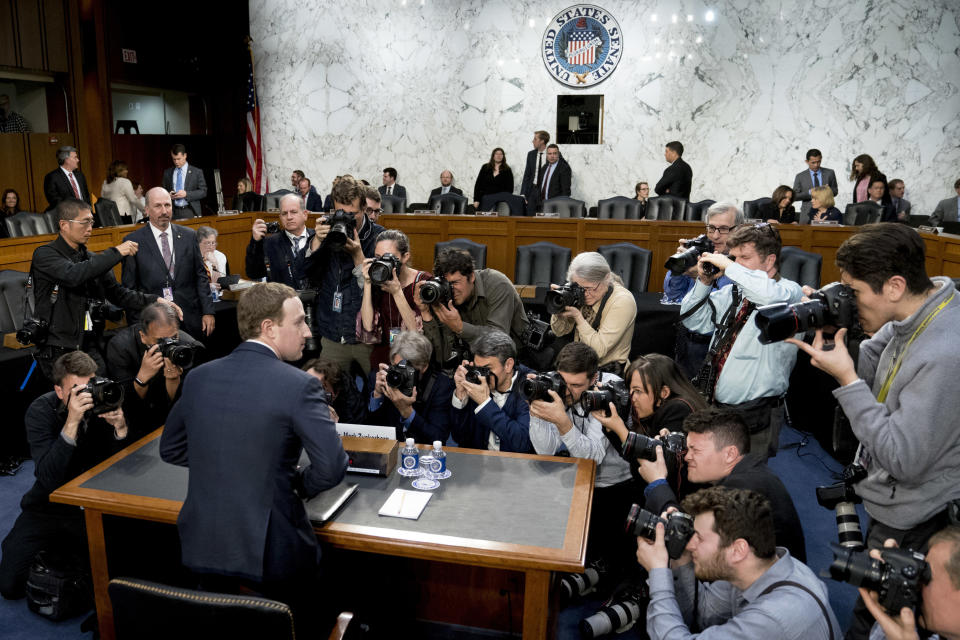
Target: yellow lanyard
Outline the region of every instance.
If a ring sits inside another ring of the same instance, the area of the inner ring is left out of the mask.
[[[877,397],[878,401],[884,403],[889,391],[889,390],[903,360],[911,344],[928,326],[933,320],[946,306],[955,296],[954,291],[949,298],[941,303],[929,314],[924,319],[914,332],[899,355],[895,357],[893,365],[886,377]]]

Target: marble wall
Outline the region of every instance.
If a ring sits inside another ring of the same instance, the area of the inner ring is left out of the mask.
[[[836,170],[840,185],[839,208],[851,200],[852,184],[846,178],[854,155],[870,153],[889,178],[903,178],[915,213],[930,213],[938,200],[952,195],[960,170],[960,9],[955,0],[715,0],[604,0],[600,5],[618,19],[624,35],[623,61],[609,79],[587,90],[605,96],[604,137],[602,145],[565,145],[561,150],[573,169],[573,196],[591,203],[613,195],[630,195],[638,179],[656,182],[665,167],[663,144],[681,139],[694,172],[692,199],[743,200],[765,196],[803,170],[805,149],[818,146],[824,153],[824,166]],[[348,172],[379,185],[382,167],[396,166],[412,201],[425,200],[443,168],[451,169],[464,193],[471,193],[476,174],[495,146],[502,146],[515,172],[517,191],[534,129],[556,130],[556,95],[577,93],[552,79],[541,61],[540,44],[547,23],[570,2],[534,0],[370,0],[332,1],[250,0],[250,18],[263,120],[263,137],[272,189],[288,185],[291,169],[302,168],[325,194],[334,175]]]

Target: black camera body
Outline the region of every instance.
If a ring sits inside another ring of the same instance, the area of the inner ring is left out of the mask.
[[[907,549],[887,548],[881,550],[882,561],[872,558],[867,550],[854,550],[831,543],[835,558],[829,569],[833,579],[878,592],[880,606],[893,615],[897,616],[903,607],[915,608],[920,602],[922,587],[930,581],[931,575],[930,568],[923,554]]]
[[[851,464],[844,468],[840,482],[829,486],[821,486],[816,488],[817,501],[823,507],[835,511],[838,534],[838,538],[840,545],[848,549],[858,550],[864,548],[864,541],[856,506],[862,499],[855,493],[854,485],[867,476],[867,470],[860,464]]]
[[[446,279],[439,276],[437,276],[426,281],[421,285],[419,294],[422,302],[427,305],[445,305],[453,299],[452,289]]]
[[[281,228],[280,223],[276,221],[266,222],[266,232],[269,234],[276,234],[280,232]]]
[[[159,338],[156,342],[158,350],[163,357],[168,359],[174,364],[180,367],[184,368],[192,366],[195,354],[198,349],[198,345],[188,344],[181,344],[177,338]]]
[[[585,306],[585,289],[580,285],[573,282],[567,282],[556,289],[552,289],[546,292],[545,297],[545,305],[547,312],[553,315],[564,311],[567,306],[579,308]]]
[[[400,270],[402,266],[401,260],[389,252],[371,262],[369,269],[369,274],[371,282],[378,286],[393,279],[395,273],[399,279]]]
[[[108,320],[112,322],[120,322],[123,318],[123,309],[103,300],[88,299],[88,309],[92,322],[97,323],[104,323]]]
[[[652,438],[640,433],[630,431],[623,445],[621,454],[624,458],[630,460],[637,458],[656,462],[656,446],[662,446],[665,460],[669,460],[671,454],[678,458],[682,458],[685,454],[687,449],[685,433],[679,432],[671,432],[665,435]]]
[[[323,219],[323,224],[331,227],[323,241],[322,246],[328,247],[334,250],[343,250],[348,240],[353,239],[356,228],[356,220],[354,214],[338,209],[334,213],[326,215]]]
[[[76,393],[89,392],[95,405],[89,410],[93,415],[98,415],[112,411],[120,407],[124,398],[124,390],[121,384],[109,379],[100,377],[94,377],[87,384]]]
[[[612,416],[609,405],[612,402],[617,412],[622,418],[627,415],[630,405],[630,392],[623,380],[616,379],[601,384],[594,390],[585,391],[581,394],[580,403],[584,412],[602,411],[606,417]]]
[[[691,268],[697,266],[701,253],[714,253],[714,244],[704,233],[694,238],[681,243],[685,250],[672,255],[665,263],[664,267],[676,275],[681,275]],[[705,274],[710,275],[717,273],[718,269],[714,264],[706,263],[702,266]]]
[[[49,324],[44,320],[39,320],[30,318],[24,321],[23,325],[16,333],[16,339],[20,344],[25,346],[31,344],[39,346],[43,345],[49,336]]]
[[[656,525],[661,522],[665,525],[664,543],[671,559],[678,559],[683,553],[694,532],[694,519],[688,514],[678,511],[673,511],[664,519],[642,508],[638,504],[633,504],[626,520],[626,532],[630,535],[639,536],[651,541],[656,540]]]
[[[534,312],[527,311],[527,316],[528,322],[521,337],[521,343],[525,346],[535,351],[540,351],[555,338],[550,328],[550,324],[539,319]]]
[[[473,384],[480,384],[484,381],[489,379],[489,377],[493,375],[489,367],[469,364],[465,367],[466,369],[465,380]]]
[[[419,379],[419,371],[412,365],[405,362],[392,365],[386,370],[386,381],[389,386],[397,389],[406,396],[411,397],[414,389]]]
[[[769,344],[790,338],[797,333],[804,333],[809,330],[831,326],[839,328],[853,328],[857,323],[857,307],[853,292],[848,286],[838,282],[834,282],[812,293],[809,301],[791,304],[783,303],[768,305],[758,308],[756,316],[756,324],[760,331],[759,339],[762,344]]]
[[[549,391],[555,391],[563,400],[566,390],[566,383],[561,374],[555,371],[544,373],[537,373],[534,378],[530,378],[523,380],[520,391],[523,396],[528,402],[532,402],[536,400],[552,401]]]

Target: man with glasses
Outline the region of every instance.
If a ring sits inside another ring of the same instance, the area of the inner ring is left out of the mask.
[[[741,411],[750,433],[750,451],[766,458],[776,453],[782,415],[783,399],[796,358],[796,347],[782,342],[761,344],[755,320],[756,308],[777,303],[792,304],[801,301],[802,291],[798,284],[781,277],[778,271],[781,240],[777,229],[766,223],[741,226],[727,236],[726,245],[730,255],[706,252],[699,257],[697,282],[681,303],[681,318],[689,330],[701,333],[715,330],[708,354],[695,382],[714,406]],[[714,291],[713,284],[723,274],[732,283]],[[709,275],[703,268],[708,262],[720,271]],[[709,296],[708,304],[700,303]]]
[[[90,205],[76,198],[67,198],[57,205],[59,235],[55,240],[34,250],[30,271],[35,301],[34,318],[49,325],[47,338],[36,337],[34,341],[38,349],[36,359],[45,376],[51,380],[53,364],[61,355],[74,350],[86,351],[98,365],[98,375],[106,373],[102,345],[104,321],[101,303],[108,302],[134,312],[159,299],[156,295],[146,294],[124,287],[116,281],[112,269],[126,257],[137,254],[139,243],[128,240],[99,254],[87,251],[86,244],[90,237],[94,218]],[[182,316],[180,309],[174,303],[166,303],[171,305]]]
[[[259,218],[254,221],[251,240],[248,244],[245,263],[247,276],[252,279],[266,278],[270,282],[280,282],[300,291],[308,287],[307,276],[308,266],[305,254],[315,231],[306,227],[308,214],[301,206],[302,198],[295,194],[286,194],[281,199],[279,221],[283,232],[268,235],[265,221]]]
[[[364,213],[371,223],[377,223],[380,215],[384,212],[381,203],[381,197],[378,190],[368,185],[365,191],[365,205],[363,209]]]

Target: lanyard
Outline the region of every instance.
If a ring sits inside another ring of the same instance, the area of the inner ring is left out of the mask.
[[[892,384],[893,380],[897,373],[904,357],[913,341],[924,331],[933,320],[946,306],[955,297],[955,292],[953,292],[948,299],[939,304],[931,313],[927,315],[914,332],[899,355],[895,356],[893,364],[889,371],[877,396],[878,401],[884,403]]]

